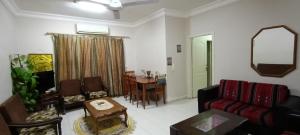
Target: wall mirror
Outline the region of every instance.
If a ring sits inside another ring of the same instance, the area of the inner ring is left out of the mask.
[[[297,39],[297,33],[292,30],[286,26],[282,25],[276,26],[263,28],[252,38],[251,59],[251,67],[259,74],[263,76],[278,77],[282,77],[289,73],[295,69],[296,69]]]

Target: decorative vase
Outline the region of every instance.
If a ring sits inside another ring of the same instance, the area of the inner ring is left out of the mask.
[[[147,78],[151,78],[150,73],[151,75],[151,71],[146,71],[147,75]]]

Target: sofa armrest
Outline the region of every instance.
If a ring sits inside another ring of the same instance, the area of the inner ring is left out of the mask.
[[[213,99],[216,99],[218,94],[219,85],[212,85],[214,86],[210,86],[206,88],[200,89],[198,91],[198,112],[200,113],[204,111],[205,110],[204,106],[205,102],[209,101]]]
[[[294,110],[297,111],[297,109],[300,113],[300,97],[296,96],[289,96],[289,98],[287,99],[288,100],[278,105],[278,107],[283,108],[290,110]]]
[[[284,129],[290,123],[292,123],[288,121],[293,120],[300,119],[300,97],[296,96],[289,96],[287,100],[284,102],[276,105],[275,112],[276,112],[275,115],[276,120],[275,122],[279,127]]]

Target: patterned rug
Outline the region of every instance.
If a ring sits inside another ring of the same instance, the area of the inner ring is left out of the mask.
[[[97,122],[94,120],[89,116],[86,117],[86,119],[83,115],[81,118],[77,119],[74,123],[74,130],[77,135],[96,135],[96,130],[97,130],[96,126],[98,126],[98,135],[127,135],[131,134],[134,130],[135,128],[135,124],[134,120],[130,117],[128,117],[128,122],[127,120],[128,126],[127,128],[124,124],[124,123],[121,122],[122,119],[118,117],[113,119],[105,120],[106,121]]]

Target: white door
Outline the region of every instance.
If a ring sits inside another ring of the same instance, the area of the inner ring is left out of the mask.
[[[197,92],[199,89],[207,87],[207,79],[208,73],[207,71],[208,67],[207,62],[208,64],[207,57],[207,42],[208,40],[206,36],[199,36],[201,37],[196,37],[192,39],[192,81],[193,93],[193,97],[197,97]]]

